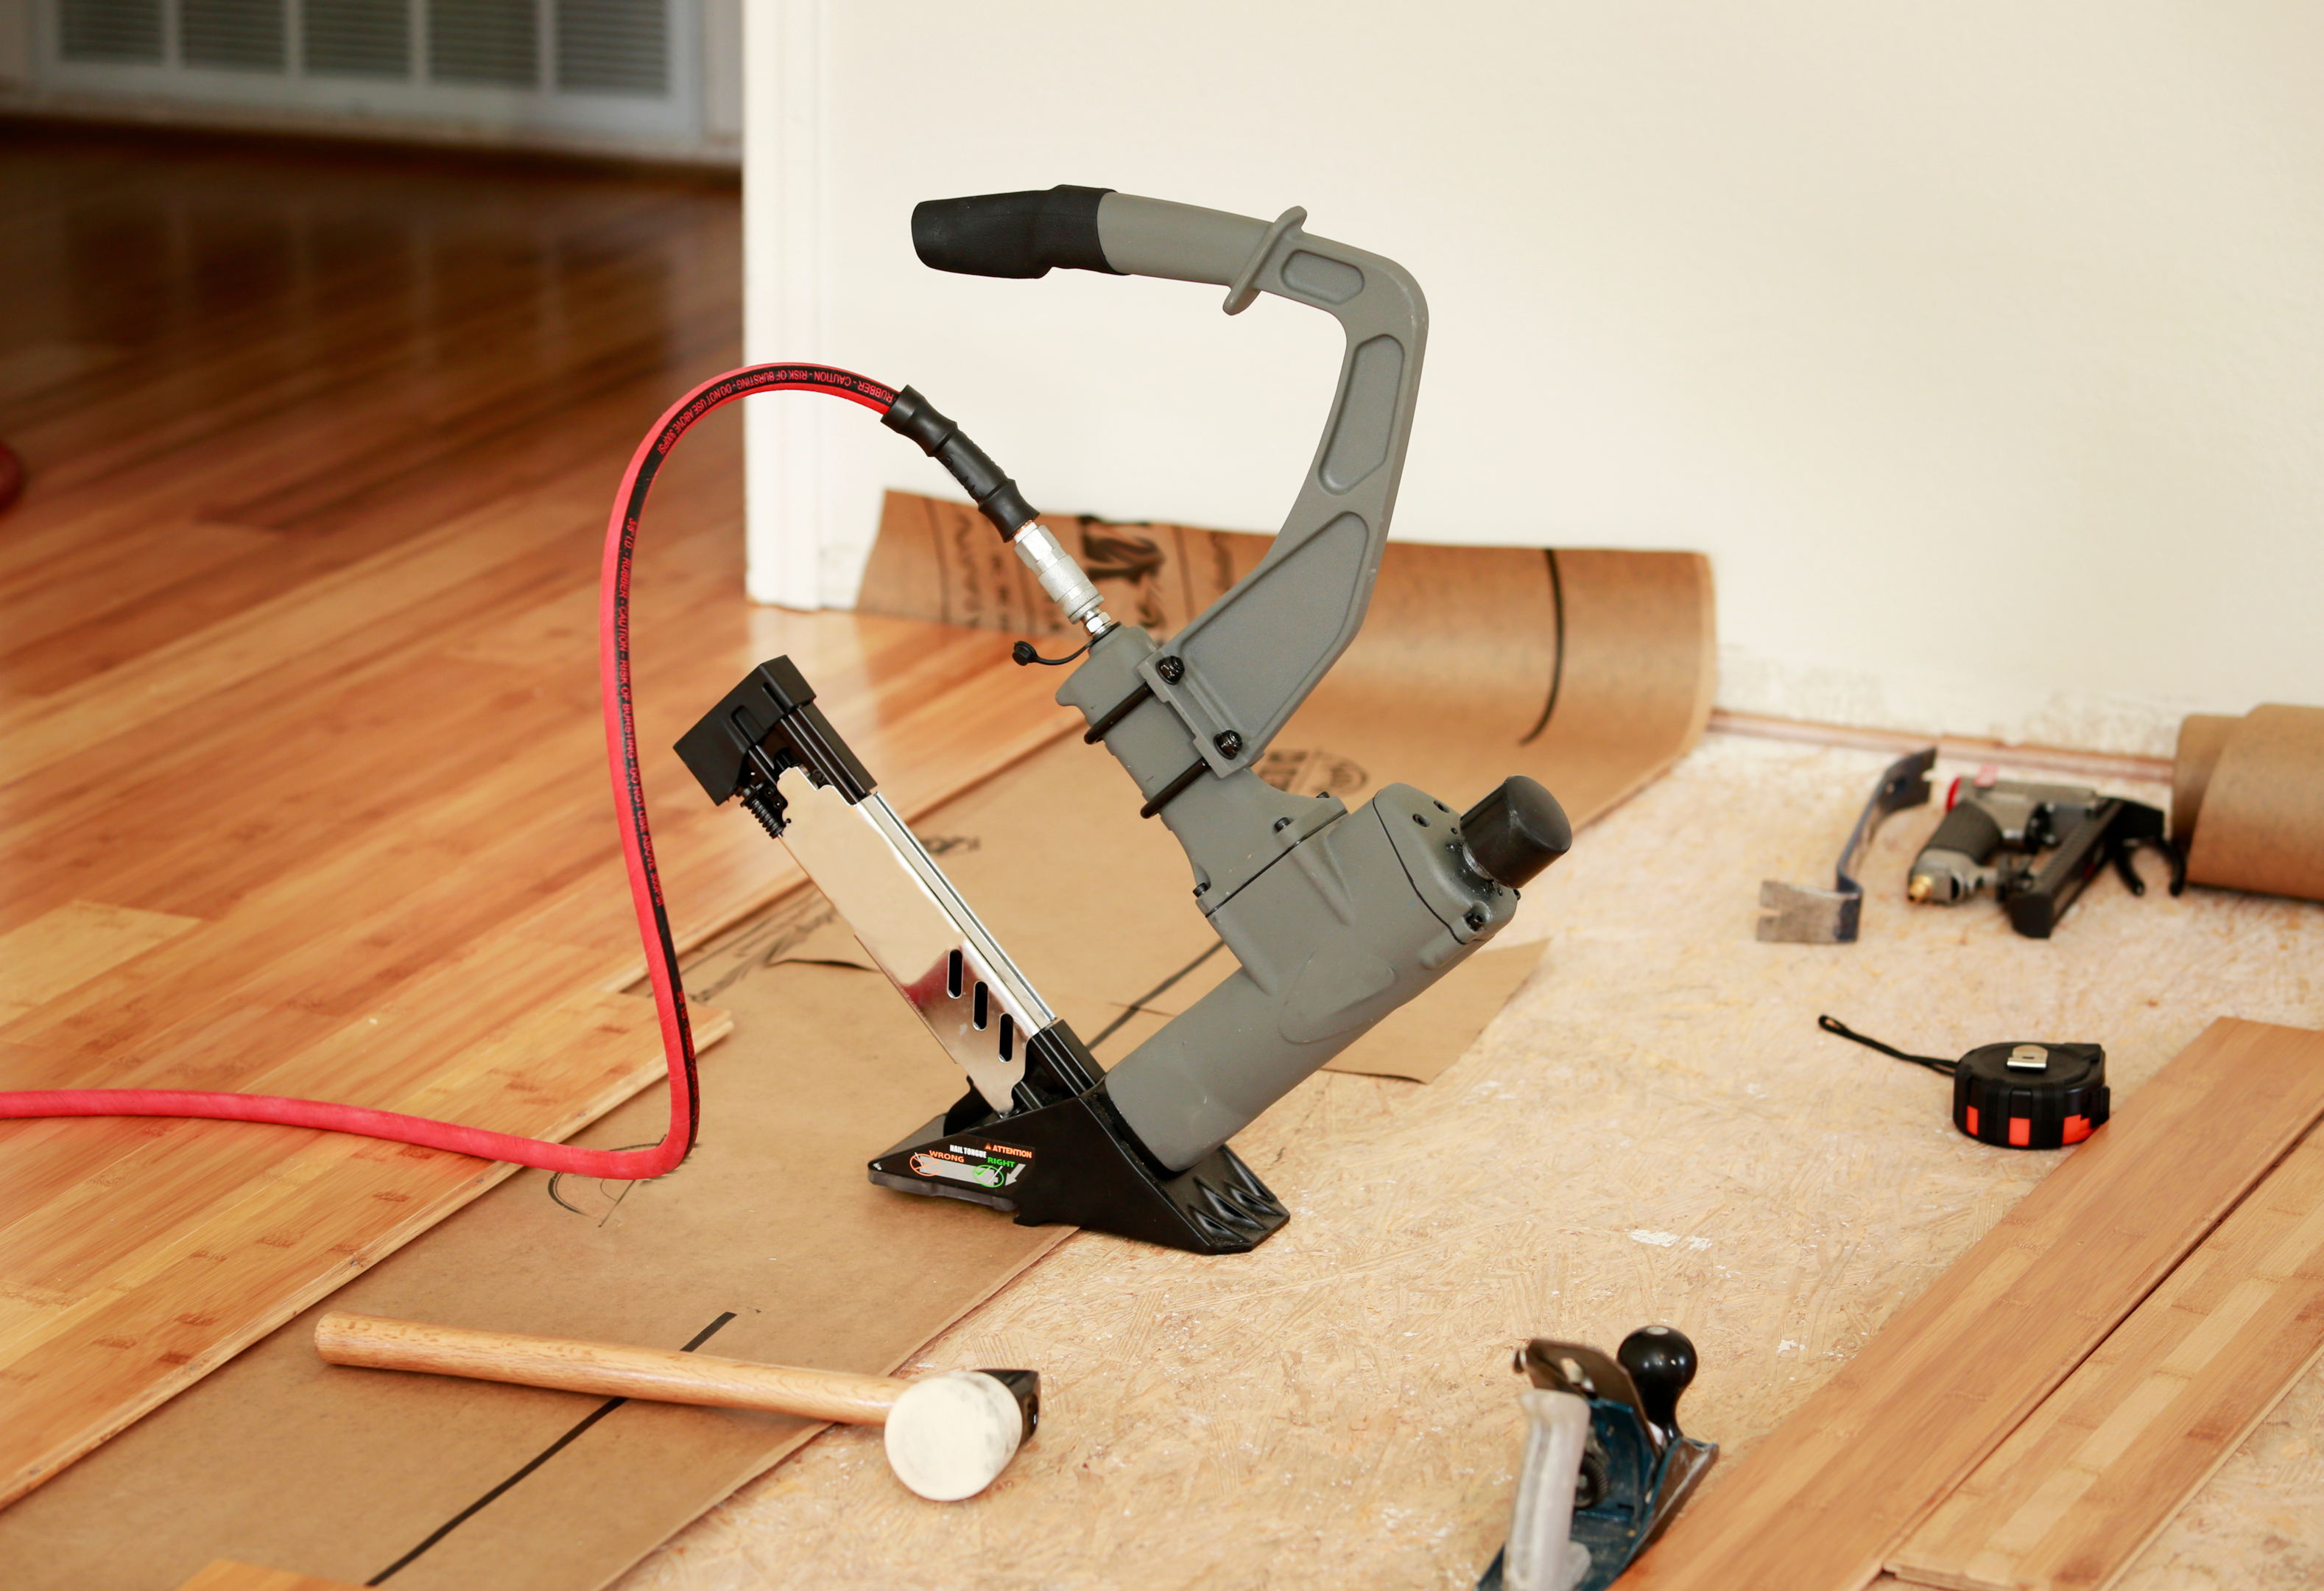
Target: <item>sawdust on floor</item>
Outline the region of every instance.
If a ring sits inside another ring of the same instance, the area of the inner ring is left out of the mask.
[[[872,1431],[833,1430],[667,1544],[621,1582],[623,1591],[708,1591],[758,1586],[1469,1586],[1504,1537],[1520,1432],[1509,1350],[1535,1334],[1612,1345],[1637,1324],[1668,1320],[1693,1336],[1704,1368],[1680,1411],[1688,1431],[1747,1452],[2058,1161],[1973,1143],[1950,1128],[1945,1080],[1817,1032],[1822,1011],[1904,1048],[1950,1055],[1996,1039],[2099,1040],[2119,1104],[2218,1014],[2324,1027],[2324,905],[2200,891],[2137,899],[2102,878],[2047,943],[2018,939],[1987,902],[1947,911],[1903,902],[1904,866],[1937,820],[1936,806],[1891,819],[1868,864],[1863,940],[1853,948],[1760,945],[1752,935],[1761,877],[1821,884],[1886,754],[1712,735],[1673,773],[1582,834],[1572,856],[1529,893],[1511,939],[1545,939],[1543,965],[1467,1056],[1431,1086],[1330,1073],[1314,1077],[1238,1139],[1238,1148],[1295,1209],[1292,1223],[1254,1254],[1208,1260],[1083,1233],[928,1348],[923,1365],[1028,1364],[1044,1372],[1043,1429],[994,1489],[964,1505],[925,1504],[892,1480]],[[2315,1585],[2324,1575],[2324,1369],[2310,1374],[2138,1561],[2126,1591]],[[2162,787],[2108,786],[2161,805]]]

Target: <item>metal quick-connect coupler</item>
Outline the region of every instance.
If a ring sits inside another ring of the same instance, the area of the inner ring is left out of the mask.
[[[1045,527],[1034,521],[1020,527],[1011,541],[1021,560],[1035,574],[1041,586],[1065,613],[1069,623],[1085,627],[1093,636],[1102,634],[1113,623],[1102,610],[1102,597],[1084,572]]]

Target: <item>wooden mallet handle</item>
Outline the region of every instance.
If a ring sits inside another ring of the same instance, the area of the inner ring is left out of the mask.
[[[973,1495],[997,1477],[1031,1431],[1038,1414],[1038,1377],[1026,1371],[954,1371],[907,1380],[751,1363],[692,1353],[461,1328],[335,1312],[318,1320],[315,1338],[320,1357],[336,1364],[441,1374],[586,1393],[769,1411],[822,1420],[885,1427],[883,1444],[892,1469],[906,1487],[933,1501],[954,1501]]]
[[[315,1343],[323,1360],[338,1364],[440,1374],[586,1393],[769,1411],[851,1424],[884,1425],[898,1398],[912,1384],[905,1380],[750,1363],[700,1354],[456,1327],[334,1312],[318,1321]]]

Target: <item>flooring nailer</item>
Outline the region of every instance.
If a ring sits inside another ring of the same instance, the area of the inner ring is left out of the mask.
[[[960,1103],[871,1162],[876,1183],[1010,1210],[1024,1223],[1067,1222],[1206,1253],[1247,1251],[1287,1219],[1286,1209],[1225,1144],[1241,1128],[1388,1013],[1429,987],[1509,922],[1520,888],[1569,848],[1572,830],[1556,801],[1534,781],[1513,776],[1462,815],[1408,785],[1389,785],[1354,813],[1332,795],[1302,800],[1261,782],[1252,765],[1359,631],[1382,555],[1418,385],[1426,317],[1418,286],[1394,262],[1305,233],[1298,208],[1270,223],[1090,188],[923,203],[912,217],[919,257],[940,270],[1036,278],[1056,266],[1223,285],[1230,315],[1268,292],[1336,316],[1348,343],[1324,434],[1288,520],[1261,563],[1165,643],[1106,615],[1099,591],[993,462],[918,394],[829,366],[777,362],[727,371],[680,396],[637,448],[614,500],[604,550],[599,643],[603,708],[626,869],[669,1074],[669,1131],[657,1145],[606,1151],[349,1104],[171,1087],[0,1091],[0,1118],[133,1115],[253,1121],[351,1133],[576,1175],[638,1179],[675,1170],[695,1143],[700,1107],[694,1043],[650,834],[631,686],[630,586],[643,511],[657,473],[690,427],[715,408],[759,393],[812,391],[866,407],[948,468],[1087,640],[1058,699],[1074,706],[1187,854],[1199,905],[1240,968],[1107,1072],[1048,1007],[886,801],[785,658],[757,668],[680,741],[679,751],[715,801],[737,798],[792,850],[972,1083]],[[1112,909],[1080,857],[1074,887],[1093,912]]]
[[[1285,1222],[1287,1210],[1226,1144],[1230,1138],[1380,1019],[1445,975],[1510,921],[1520,889],[1571,846],[1568,819],[1539,783],[1514,776],[1461,814],[1410,785],[1391,784],[1353,812],[1335,797],[1297,798],[1265,783],[1252,766],[1359,631],[1382,557],[1414,410],[1425,333],[1425,304],[1412,277],[1389,260],[1306,234],[1298,208],[1269,222],[1092,188],[924,202],[911,222],[919,258],[939,270],[1032,278],[1058,267],[1217,284],[1232,315],[1266,291],[1334,315],[1348,338],[1336,395],[1318,449],[1287,521],[1258,568],[1165,643],[1108,616],[1099,592],[1005,476],[946,419],[908,387],[883,409],[883,421],[946,465],[1088,643],[1056,698],[1084,712],[1087,742],[1110,751],[1187,855],[1196,903],[1241,964],[1224,982],[1106,1072],[987,930],[821,712],[809,682],[783,657],[757,668],[682,737],[678,750],[715,801],[736,798],[788,847],[971,1082],[961,1101],[870,1162],[874,1183],[1011,1211],[1022,1224],[1073,1223],[1199,1253],[1245,1252]],[[1090,911],[1110,911],[1102,879],[1072,881]]]

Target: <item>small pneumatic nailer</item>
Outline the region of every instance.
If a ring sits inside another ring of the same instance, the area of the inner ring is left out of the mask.
[[[2012,925],[2020,935],[2045,939],[2097,872],[2110,862],[2133,894],[2144,895],[2145,886],[2130,861],[2134,851],[2148,845],[2163,852],[2171,865],[2170,893],[2181,894],[2185,882],[2185,859],[2166,835],[2165,814],[2154,808],[2083,788],[1997,780],[1988,769],[1971,780],[1955,779],[1947,798],[1947,813],[1910,868],[1906,894],[1914,903],[1954,904],[1989,887],[2006,909]]]

